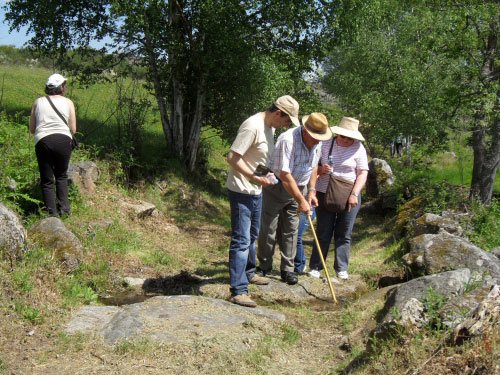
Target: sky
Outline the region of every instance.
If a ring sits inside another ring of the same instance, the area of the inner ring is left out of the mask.
[[[26,32],[27,28],[22,29],[18,32],[14,31],[11,33],[9,33],[9,26],[5,19],[5,13],[2,7],[6,4],[6,0],[0,0],[0,45],[13,45],[18,48],[23,46],[23,44],[29,40],[29,36],[26,36]]]

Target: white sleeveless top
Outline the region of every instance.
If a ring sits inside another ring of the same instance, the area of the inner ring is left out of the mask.
[[[64,134],[71,138],[72,136],[69,128],[54,110],[48,101],[46,97],[41,97],[37,99],[37,104],[35,112],[36,124],[34,139],[35,144],[41,139],[49,135],[56,134]],[[54,105],[69,124],[70,112],[68,101],[65,97],[50,97]]]

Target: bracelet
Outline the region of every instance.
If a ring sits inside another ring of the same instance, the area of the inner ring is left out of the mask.
[[[315,187],[311,187],[309,188],[308,189],[308,193],[311,191],[316,191],[316,188]]]
[[[353,191],[352,193],[351,191],[351,195],[353,195],[357,197],[359,197],[359,194]]]

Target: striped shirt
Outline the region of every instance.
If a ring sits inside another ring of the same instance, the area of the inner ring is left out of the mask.
[[[281,171],[290,173],[298,186],[304,186],[308,183],[313,170],[318,164],[321,153],[321,142],[310,149],[303,143],[302,127],[296,127],[288,130],[280,135],[277,140],[274,151],[269,162],[269,166],[279,178]]]
[[[355,140],[351,146],[347,147],[338,146],[336,139],[332,149],[333,163],[333,174],[348,180],[355,182],[358,172],[362,170],[369,170],[366,151],[363,145],[360,141]],[[329,164],[329,152],[333,139],[323,142],[321,153],[321,164],[324,165]],[[326,193],[329,180],[329,175],[325,174],[318,177],[316,185],[316,189],[321,192]]]

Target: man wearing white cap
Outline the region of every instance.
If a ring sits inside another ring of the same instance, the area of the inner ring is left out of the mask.
[[[272,174],[260,176],[254,174],[258,166],[266,166],[269,158],[274,149],[274,135],[275,129],[289,126],[293,123],[298,125],[299,104],[289,94],[278,98],[265,112],[260,112],[252,116],[243,122],[231,147],[226,161],[231,165],[226,184],[231,208],[231,225],[232,229],[229,255],[230,277],[230,288],[231,296],[229,301],[243,306],[254,307],[258,305],[249,297],[248,286],[249,282],[254,284],[263,285],[268,284],[269,280],[256,274],[256,254],[255,243],[259,233],[262,202],[262,187],[273,185]]]
[[[291,285],[296,284],[298,280],[297,273],[293,271],[299,220],[297,210],[310,215],[311,203],[317,204],[315,196],[305,197],[308,185],[312,190],[316,183],[315,178],[310,181],[311,175],[316,176],[315,172],[321,153],[321,141],[329,140],[332,136],[326,116],[321,113],[314,113],[303,117],[301,127],[290,129],[279,136],[275,149],[268,164],[280,181],[276,185],[265,187],[263,193],[263,202],[261,226],[258,242],[259,271],[263,276],[271,270],[272,266],[275,242],[279,243],[281,255],[281,263],[280,268],[282,280]],[[280,232],[278,238],[275,237],[279,218],[280,222]]]

